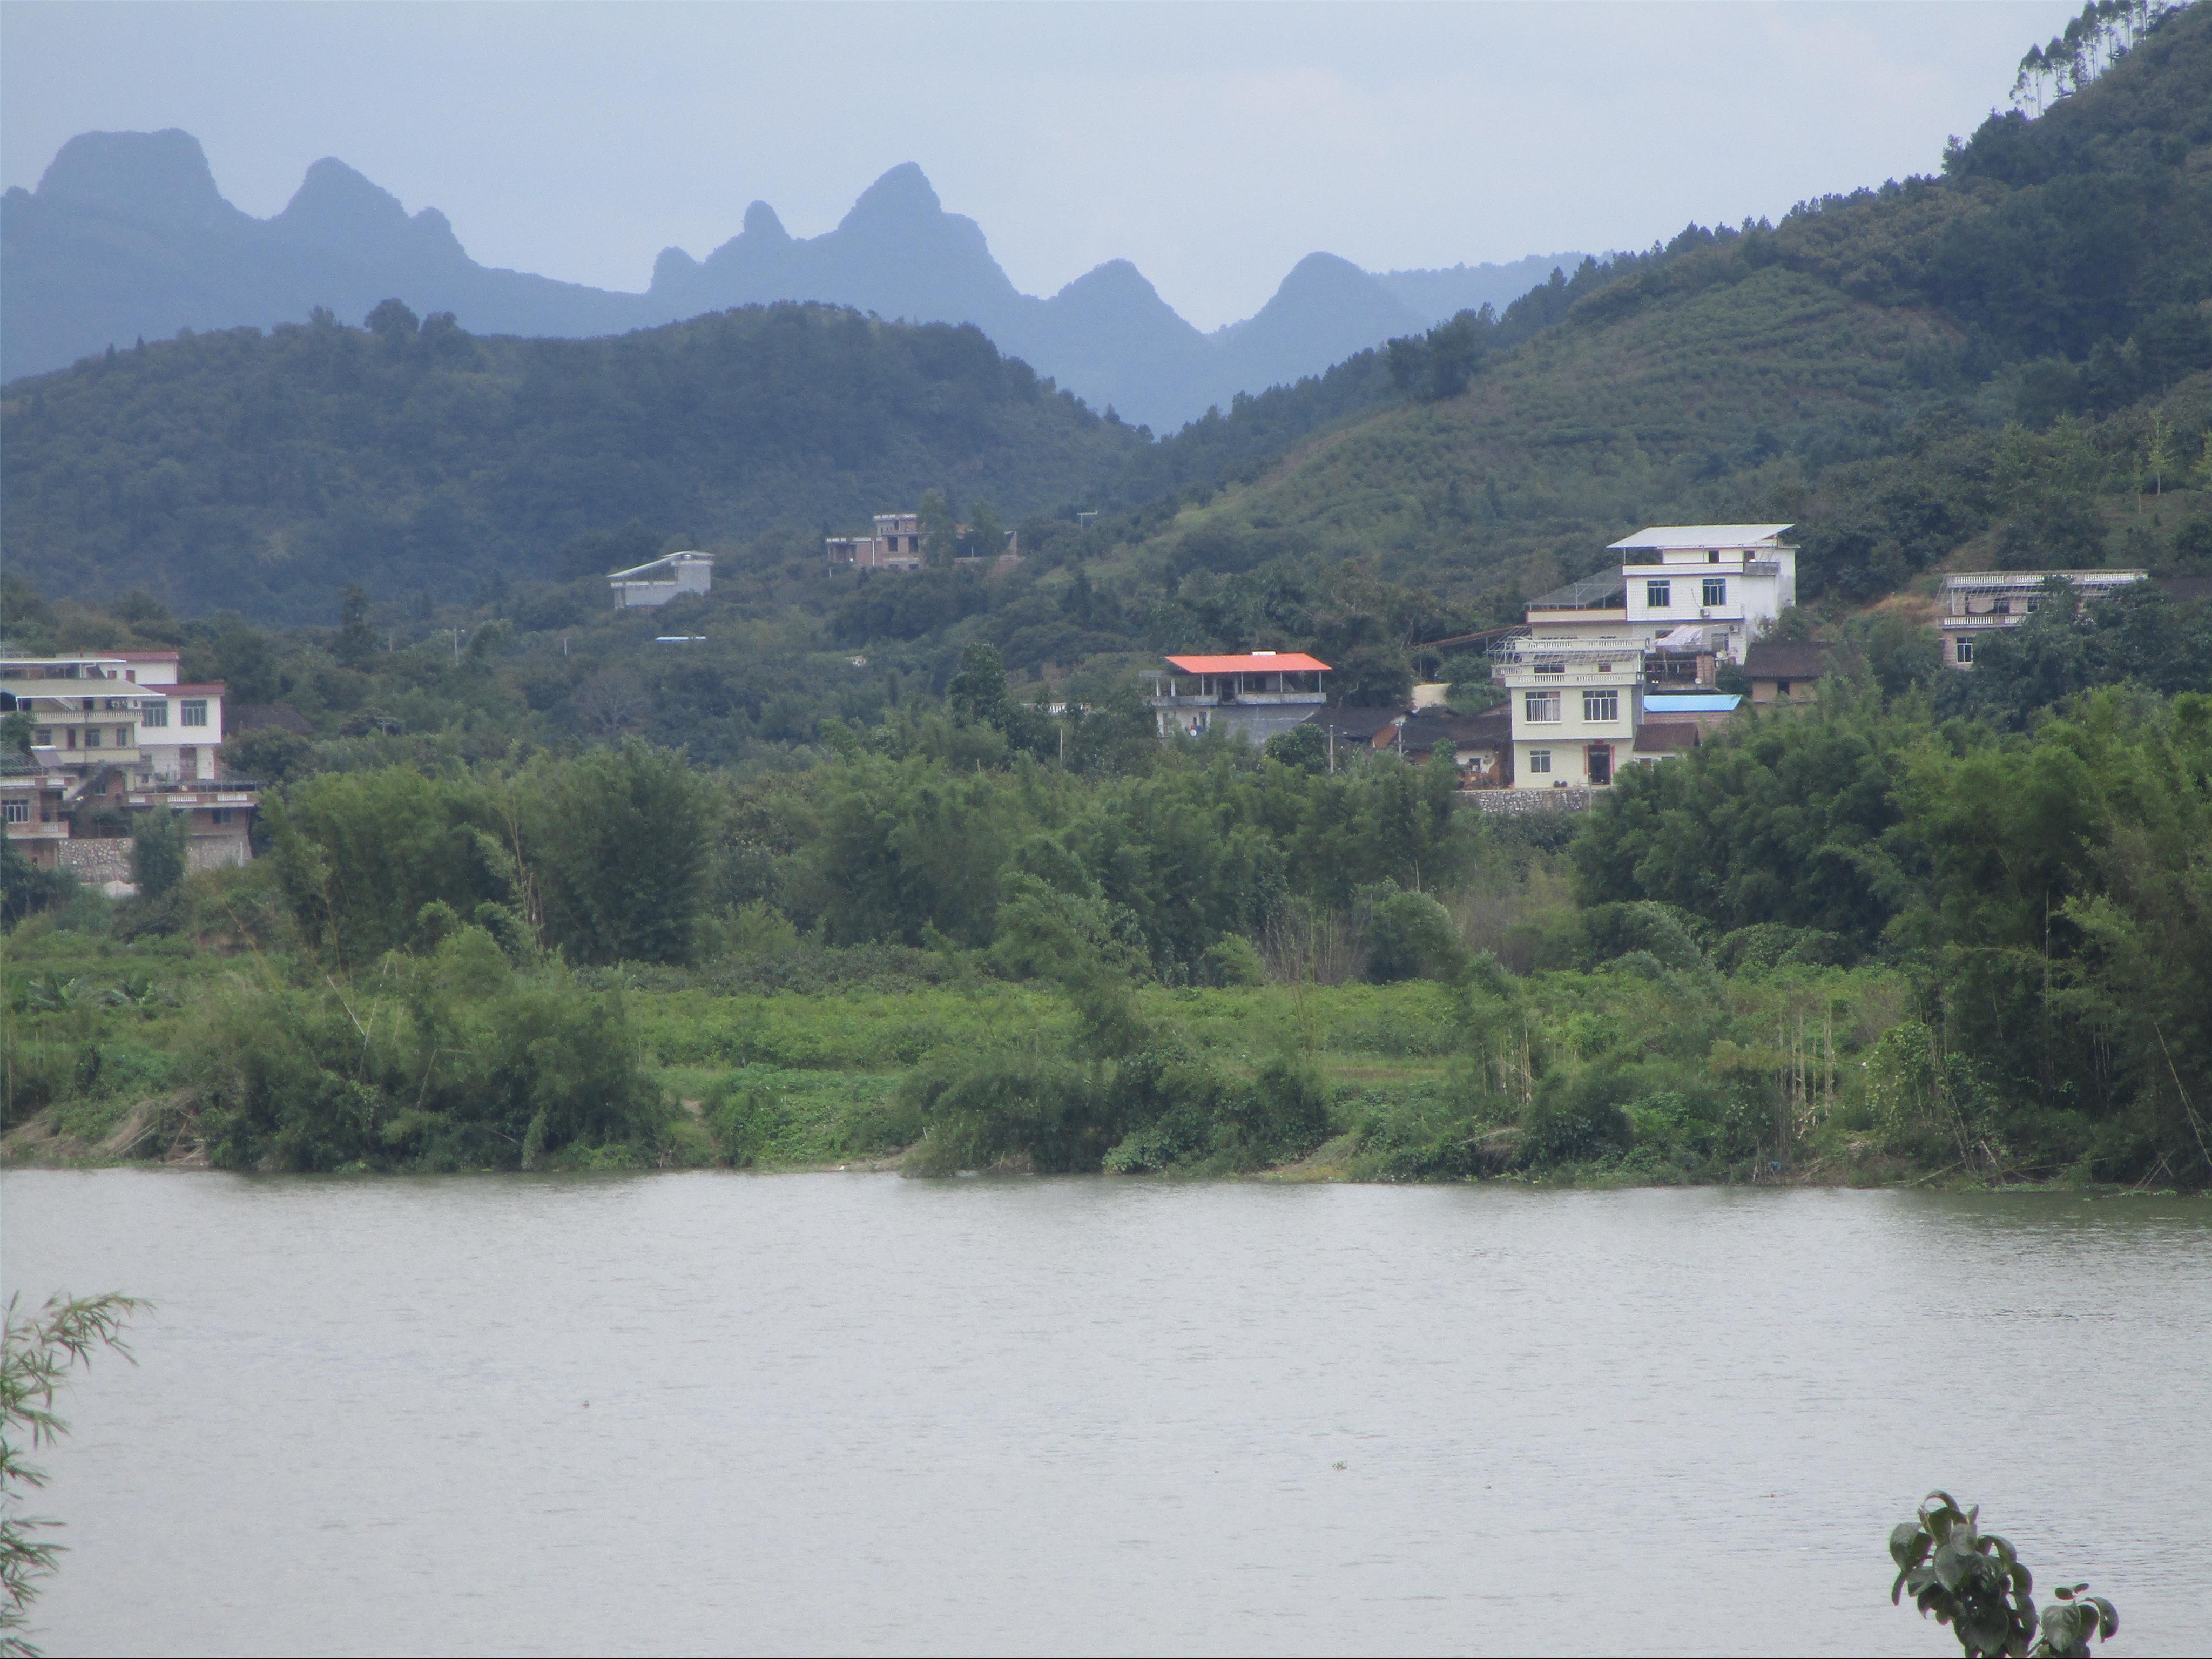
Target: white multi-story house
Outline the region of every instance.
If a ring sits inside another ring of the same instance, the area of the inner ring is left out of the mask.
[[[224,684],[180,683],[177,651],[15,655],[0,659],[0,688],[32,721],[29,762],[1,766],[0,793],[9,836],[42,864],[57,861],[87,876],[115,875],[127,867],[127,853],[103,855],[128,840],[109,830],[80,842],[71,831],[71,819],[83,811],[134,814],[165,809],[183,817],[189,835],[188,858],[193,868],[241,863],[250,857],[250,825],[260,798],[252,787],[218,782],[224,726]]]
[[[138,744],[140,764],[132,769],[143,783],[212,780],[217,775],[225,730],[224,704],[228,689],[223,683],[180,684],[179,654],[170,650],[121,652],[112,653],[123,665],[124,678],[135,680],[138,689]]]
[[[1954,668],[1972,668],[1977,641],[1994,631],[2018,626],[2038,609],[2044,584],[2054,576],[2069,582],[2083,602],[2106,597],[2148,576],[2142,569],[2090,571],[2073,570],[1955,573],[1943,578],[1942,594],[1942,613],[1939,624],[1943,663]]]
[[[1651,526],[1611,545],[1622,562],[1619,567],[1540,595],[1529,601],[1525,617],[1531,630],[1548,635],[1611,639],[1625,635],[1646,647],[1663,640],[1671,651],[1741,663],[1750,643],[1796,599],[1796,548],[1779,541],[1789,525]]]
[[[1502,641],[1492,651],[1493,678],[1510,698],[1514,787],[1521,789],[1607,786],[1631,757],[1642,716],[1644,646],[1630,635],[1534,634]]]
[[[1693,629],[1703,636],[1704,648],[1725,659],[1741,664],[1750,644],[1796,599],[1796,547],[1780,541],[1791,525],[1655,526],[1612,544],[1608,550],[1620,555],[1626,630],[1639,640],[1686,639]]]

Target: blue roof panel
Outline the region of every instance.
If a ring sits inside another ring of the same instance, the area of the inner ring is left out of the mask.
[[[1743,700],[1739,694],[1699,692],[1696,693],[1671,693],[1648,695],[1644,700],[1644,708],[1649,713],[1725,713],[1734,711]]]

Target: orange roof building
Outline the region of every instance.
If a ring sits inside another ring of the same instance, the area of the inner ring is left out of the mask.
[[[1303,653],[1257,651],[1245,653],[1169,655],[1163,659],[1165,667],[1145,672],[1152,683],[1151,702],[1161,738],[1199,737],[1218,726],[1257,744],[1303,722],[1327,701],[1322,680],[1330,665]]]

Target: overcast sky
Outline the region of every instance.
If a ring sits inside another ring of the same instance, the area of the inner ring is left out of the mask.
[[[1530,252],[1648,245],[1685,224],[1783,213],[1798,198],[1934,167],[1948,134],[1966,132],[2008,93],[2018,57],[2076,9],[2064,0],[1680,4],[990,5],[108,3],[0,4],[0,183],[33,186],[61,143],[79,131],[185,128],[201,138],[224,194],[258,216],[281,210],[313,160],[336,155],[416,209],[439,206],[477,260],[608,287],[641,289],[663,246],[703,254],[736,232],[747,203],[766,198],[797,236],[827,230],[883,170],[918,161],[950,210],[975,217],[1018,287],[1048,294],[1108,258],[1132,258],[1180,312],[1205,328],[1251,313],[1300,256],[1323,248],[1376,270],[1511,259]]]

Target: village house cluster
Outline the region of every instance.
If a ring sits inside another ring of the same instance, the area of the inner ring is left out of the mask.
[[[1448,744],[1468,790],[1582,790],[1608,786],[1626,765],[1661,762],[1696,748],[1707,732],[1737,714],[1746,695],[1718,689],[1722,664],[1742,669],[1754,703],[1798,700],[1832,669],[1833,647],[1772,644],[1760,637],[1796,599],[1796,547],[1784,541],[1789,525],[1654,526],[1613,544],[1619,568],[1535,598],[1519,625],[1435,645],[1486,644],[1503,705],[1468,716],[1443,707],[1443,686],[1417,687],[1413,708],[1329,708],[1324,684],[1329,665],[1302,653],[1258,652],[1227,656],[1172,655],[1147,674],[1158,732],[1194,736],[1219,726],[1257,742],[1307,723],[1322,731],[1332,757],[1340,746],[1390,749],[1419,757]]]
[[[1345,745],[1426,756],[1449,744],[1467,790],[1571,791],[1574,805],[1616,780],[1623,768],[1681,757],[1750,706],[1802,702],[1847,659],[1847,648],[1831,643],[1778,641],[1765,636],[1796,599],[1796,547],[1784,540],[1790,524],[1654,526],[1610,545],[1619,566],[1534,598],[1516,625],[1429,643],[1424,649],[1484,646],[1504,702],[1480,714],[1459,715],[1444,706],[1445,685],[1416,686],[1411,707],[1330,707],[1325,686],[1331,665],[1304,653],[1260,651],[1229,655],[1170,655],[1144,675],[1161,738],[1228,728],[1255,744],[1306,724],[1323,732],[1332,757]],[[1944,664],[1970,670],[1978,638],[2024,623],[2053,580],[2068,581],[2084,599],[2103,597],[2147,578],[2143,570],[1958,573],[1943,578],[1939,625]],[[1731,667],[1742,690],[1721,690],[1722,669]]]
[[[169,650],[0,656],[0,713],[20,714],[31,725],[29,751],[0,753],[0,813],[9,841],[38,867],[65,868],[119,891],[127,883],[130,839],[135,821],[158,810],[183,817],[188,832],[188,866],[200,869],[240,864],[251,857],[250,829],[261,797],[254,784],[224,776],[225,685],[180,682],[179,652]]]

